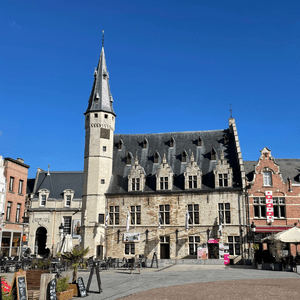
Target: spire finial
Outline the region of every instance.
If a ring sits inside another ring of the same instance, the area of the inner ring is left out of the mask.
[[[230,103],[230,118],[232,118],[232,108]]]
[[[102,30],[102,47],[104,47],[104,30]]]

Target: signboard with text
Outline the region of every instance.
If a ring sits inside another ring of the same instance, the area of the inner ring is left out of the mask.
[[[266,196],[266,201],[267,217],[267,221],[273,222],[274,220],[274,215],[273,204],[273,200],[272,191],[267,191],[265,192]]]

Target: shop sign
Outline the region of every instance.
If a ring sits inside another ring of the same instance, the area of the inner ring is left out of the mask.
[[[272,191],[266,191],[266,199],[267,215],[267,221],[269,221],[273,222],[274,220],[273,202],[273,200]]]

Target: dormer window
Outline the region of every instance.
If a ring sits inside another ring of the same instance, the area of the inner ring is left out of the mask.
[[[215,170],[212,172],[214,172],[215,180],[215,188],[219,188],[232,187],[232,169],[229,164],[225,158],[224,153],[223,149],[220,155],[220,158],[217,165]]]
[[[67,189],[63,191],[64,205],[66,207],[71,207],[72,205],[72,201],[74,197],[75,192],[71,189]]]
[[[142,191],[144,190],[145,182],[145,172],[143,167],[139,165],[138,159],[136,156],[135,161],[135,163],[133,167],[131,169],[128,176],[128,190],[129,192],[134,191]]]
[[[145,136],[142,144],[142,148],[145,149],[146,149],[148,144],[148,141]]]
[[[157,150],[156,151],[154,155],[154,163],[158,163],[159,162],[159,158],[160,156]]]
[[[126,157],[126,163],[127,165],[131,165],[131,163],[133,156],[131,152],[128,152],[127,156]]]
[[[166,159],[166,155],[164,154],[163,160],[156,174],[156,188],[158,191],[161,190],[172,190],[173,186],[173,178],[174,174],[172,169],[170,165],[167,163]]]
[[[181,155],[181,160],[182,162],[186,162],[187,160],[187,151],[186,153],[185,149]]]
[[[263,174],[263,180],[264,186],[272,186],[272,175],[270,171],[264,171]]]
[[[117,141],[117,146],[118,150],[121,150],[123,146],[124,143],[122,139],[120,138],[118,142]]]
[[[186,190],[189,189],[194,189],[201,188],[202,174],[202,173],[199,167],[196,162],[195,162],[193,153],[192,152],[190,159],[190,160],[186,168],[186,171],[184,172],[185,184],[184,186]]]
[[[45,207],[46,205],[46,203],[50,193],[50,191],[46,189],[43,189],[38,191],[40,204],[41,207]]]
[[[171,138],[170,140],[169,144],[170,142],[170,147],[174,147],[175,143],[175,139],[172,137]]]
[[[202,146],[202,140],[200,136],[199,136],[196,142],[196,143],[198,147]]]
[[[214,148],[212,148],[210,155],[211,153],[211,160],[216,160],[216,152]]]

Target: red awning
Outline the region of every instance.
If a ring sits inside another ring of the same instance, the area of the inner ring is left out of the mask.
[[[254,232],[259,233],[265,233],[280,232],[291,228],[294,226],[256,226],[256,231]]]

